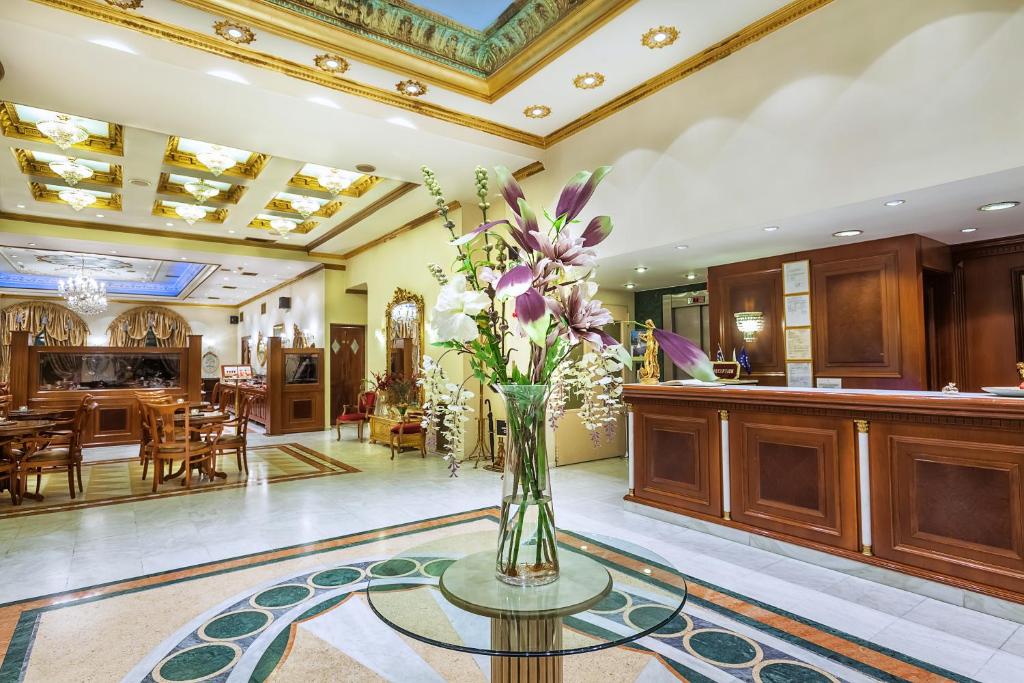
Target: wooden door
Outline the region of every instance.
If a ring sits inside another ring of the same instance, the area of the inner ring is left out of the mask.
[[[330,355],[330,388],[331,414],[332,421],[341,411],[343,405],[355,405],[365,374],[365,351],[366,339],[365,326],[330,324],[330,340],[327,351]]]

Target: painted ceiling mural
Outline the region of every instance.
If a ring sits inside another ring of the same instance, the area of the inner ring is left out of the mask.
[[[585,4],[585,0],[518,0],[509,4],[492,0],[433,0],[428,3],[436,12],[406,0],[263,0],[271,4],[329,24],[411,54],[450,66],[479,77],[490,75],[579,6]],[[460,7],[463,1],[478,6],[471,11]],[[497,16],[488,26],[483,23],[492,16]]]

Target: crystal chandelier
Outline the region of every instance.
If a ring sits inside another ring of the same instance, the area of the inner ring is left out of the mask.
[[[204,207],[198,205],[182,204],[175,207],[176,214],[186,221],[190,225],[192,225],[206,216],[207,212]]]
[[[85,128],[73,121],[66,114],[56,114],[55,118],[38,122],[35,127],[62,150],[66,150],[73,145],[80,143],[88,139],[89,135]]]
[[[96,196],[88,192],[75,188],[77,189],[69,189],[61,190],[58,194],[59,199],[67,203],[77,212],[95,203],[97,199]]]
[[[81,272],[73,277],[66,279],[61,279],[58,283],[58,291],[71,310],[81,314],[93,315],[104,312],[107,308],[106,285],[85,274],[85,260],[83,256]]]
[[[271,230],[282,237],[286,237],[291,232],[296,229],[298,224],[295,220],[286,218],[275,218],[270,221]]]
[[[291,200],[290,205],[296,211],[305,219],[320,209],[321,207],[320,203],[315,198],[304,196],[299,196]]]
[[[738,312],[734,314],[738,330],[742,333],[744,341],[749,342],[754,342],[759,332],[763,331],[765,324],[763,313],[758,311],[752,312]]]
[[[208,149],[197,153],[196,156],[197,160],[207,168],[214,176],[218,176],[235,165],[235,160],[228,154],[223,146],[217,145],[210,145]]]
[[[205,180],[192,180],[184,184],[184,189],[198,201],[204,203],[211,198],[218,195],[221,190],[205,182]]]
[[[80,163],[73,157],[68,157],[63,160],[50,162],[48,165],[51,170],[65,180],[69,185],[74,186],[81,180],[87,179],[93,176],[93,170],[87,166]]]
[[[317,178],[319,184],[336,196],[349,187],[359,176],[357,174],[335,168],[329,168]]]

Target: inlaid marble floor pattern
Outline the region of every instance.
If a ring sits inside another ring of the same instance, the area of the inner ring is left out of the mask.
[[[340,444],[329,431],[279,437],[252,436],[255,443],[300,443],[359,468],[359,473],[86,509],[0,520],[0,603],[351,533],[492,505],[499,499],[499,475],[466,465],[457,479],[450,479],[442,459],[409,451],[390,461],[388,448],[358,442],[348,433]],[[553,475],[559,526],[585,533],[616,537],[655,550],[684,572],[977,680],[1004,683],[1024,680],[1024,625],[784,557],[763,550],[644,517],[625,510],[621,501],[626,489],[626,461],[617,459],[558,468]],[[87,450],[90,460],[131,456],[134,447]]]

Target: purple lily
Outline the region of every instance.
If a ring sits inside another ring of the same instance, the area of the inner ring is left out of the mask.
[[[602,307],[601,302],[595,299],[587,300],[580,284],[572,286],[563,301],[549,300],[549,305],[559,324],[565,331],[568,340],[573,346],[581,341],[588,341],[600,350],[619,343],[601,328],[613,321],[612,315]]]
[[[516,216],[520,216],[519,200],[525,200],[525,195],[521,187],[507,167],[501,166],[496,166],[494,170],[497,177],[499,190],[507,203]]]
[[[537,251],[552,262],[567,267],[577,266],[588,267],[594,264],[596,260],[596,254],[590,249],[586,248],[584,237],[573,237],[568,230],[563,230],[555,237],[554,241],[546,234],[538,232],[534,234],[538,247]]]
[[[592,219],[581,235],[584,246],[589,247],[595,246],[605,240],[610,234],[612,230],[612,219],[608,216],[597,216]]]
[[[700,347],[685,337],[653,327],[652,331],[654,338],[669,359],[678,367],[696,379],[707,381],[713,381],[717,379],[714,373],[711,361]]]
[[[564,218],[564,224],[569,223],[579,215],[593,194],[601,180],[611,171],[611,166],[602,166],[592,172],[584,171],[576,174],[564,187],[558,201],[555,214],[556,218]]]
[[[534,277],[533,269],[527,265],[520,265],[509,270],[500,278],[495,286],[497,299],[515,298],[515,316],[530,340],[540,346],[544,346],[544,341],[549,324],[550,315],[544,298],[533,285]]]

